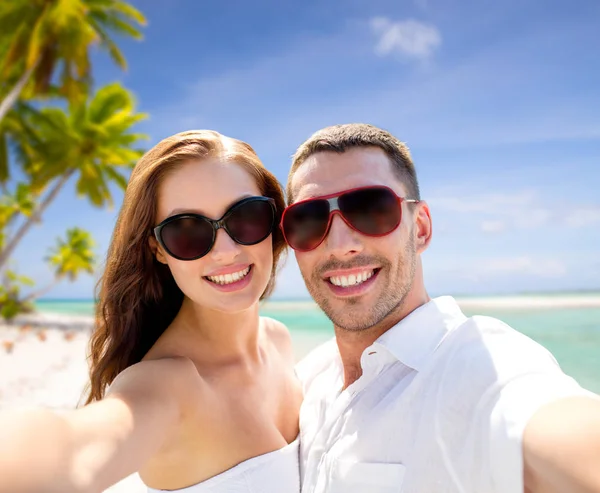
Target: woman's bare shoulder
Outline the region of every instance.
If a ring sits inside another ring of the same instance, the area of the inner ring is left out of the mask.
[[[145,359],[123,370],[112,383],[106,396],[127,396],[133,399],[149,399],[154,398],[158,399],[173,398],[181,405],[183,410],[199,389],[200,377],[192,360],[186,357],[173,356],[153,359]]]
[[[295,360],[291,336],[289,330],[285,324],[275,319],[268,317],[261,317],[261,322],[268,337],[275,345],[281,354],[293,364]]]

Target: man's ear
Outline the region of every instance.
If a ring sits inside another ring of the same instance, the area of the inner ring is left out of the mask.
[[[167,264],[166,255],[163,249],[157,241],[154,236],[150,236],[149,243],[151,250],[157,261],[163,264]]]
[[[417,250],[419,254],[423,253],[428,247],[431,241],[432,235],[432,222],[428,204],[424,201],[420,201],[416,206],[416,210],[414,211],[415,217],[415,235]]]

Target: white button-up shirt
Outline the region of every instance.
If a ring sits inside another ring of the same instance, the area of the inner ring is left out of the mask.
[[[574,380],[564,374],[551,354],[543,347],[494,318],[480,316],[466,318],[452,297],[440,297],[420,307],[385,333],[361,355],[362,376],[343,391],[343,369],[335,340],[329,341],[312,352],[297,365],[297,372],[304,385],[305,398],[300,415],[302,493],[393,493],[523,493],[522,435],[527,421],[543,405],[564,396],[587,394]]]

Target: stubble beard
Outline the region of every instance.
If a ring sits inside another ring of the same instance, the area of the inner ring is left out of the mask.
[[[377,325],[391,314],[401,309],[412,287],[416,268],[416,250],[413,244],[409,242],[406,246],[403,256],[398,259],[397,265],[393,273],[391,263],[386,257],[358,257],[351,262],[341,262],[332,260],[322,265],[308,278],[302,273],[307,289],[314,300],[336,327],[342,330],[353,332],[365,331]],[[334,268],[346,269],[374,263],[381,266],[376,282],[380,293],[374,305],[366,306],[362,296],[338,299],[323,285],[323,277],[320,273]],[[383,283],[383,276],[387,276],[387,283]]]

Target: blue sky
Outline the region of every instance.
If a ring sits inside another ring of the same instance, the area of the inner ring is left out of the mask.
[[[285,184],[291,154],[315,130],[334,123],[367,122],[386,128],[410,146],[418,171],[423,197],[430,203],[434,226],[433,243],[424,258],[426,280],[431,294],[484,294],[600,288],[600,40],[600,3],[592,0],[579,2],[515,0],[493,2],[446,0],[353,0],[287,2],[267,1],[198,2],[190,0],[134,2],[149,18],[144,41],[121,43],[130,67],[126,73],[118,71],[103,54],[93,55],[96,84],[119,80],[136,93],[140,109],[151,116],[139,128],[151,136],[147,148],[168,135],[191,128],[210,128],[251,143],[267,167]],[[73,186],[68,187],[22,244],[14,258],[19,271],[35,278],[40,286],[52,280],[52,274],[42,260],[48,247],[69,227],[79,225],[93,232],[100,260],[104,258],[122,195],[116,191],[114,210],[97,210],[75,195]],[[289,256],[280,278],[275,297],[307,297],[293,254]],[[96,278],[88,275],[73,283],[63,282],[47,296],[53,298],[91,298]]]

